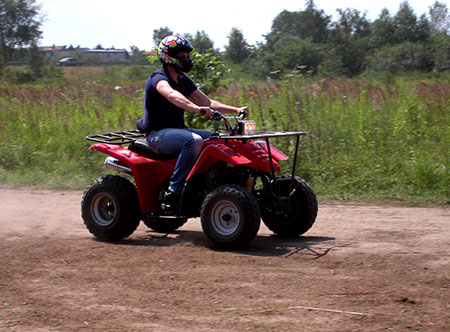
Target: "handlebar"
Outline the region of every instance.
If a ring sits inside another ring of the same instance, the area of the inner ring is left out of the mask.
[[[223,116],[223,114],[217,111],[214,111],[214,115],[211,117],[215,120],[226,119],[235,119],[242,120],[248,116],[248,112],[246,111],[240,111],[238,116],[236,117],[227,117]],[[200,113],[200,115],[205,115],[206,113],[206,111],[205,110],[201,110]]]
[[[215,111],[213,116],[212,117],[213,120],[220,120],[224,118],[225,119],[227,118],[221,113],[217,111]]]
[[[219,121],[223,120],[224,125],[226,130],[228,134],[233,135],[238,131],[238,123],[246,117],[248,116],[248,112],[244,110],[239,112],[238,116],[228,116],[230,117],[224,116],[221,112],[217,111],[214,111],[214,115],[209,118],[215,121]],[[231,125],[229,120],[234,120],[237,122],[235,128]],[[207,114],[205,110],[201,110],[199,113],[203,115]]]
[[[248,112],[244,110],[242,111],[240,111],[239,114],[239,119],[242,120],[247,117],[248,117]]]

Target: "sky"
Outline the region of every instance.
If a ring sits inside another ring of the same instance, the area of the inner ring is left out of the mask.
[[[273,1],[255,0],[228,0],[224,1],[184,0],[155,1],[145,0],[114,1],[108,0],[36,0],[41,6],[41,12],[44,16],[42,25],[43,37],[40,41],[41,46],[61,45],[93,48],[100,44],[105,48],[124,48],[129,50],[131,46],[136,46],[141,50],[151,50],[153,46],[153,31],[162,27],[167,27],[175,33],[189,33],[193,35],[198,31],[204,31],[214,43],[214,48],[224,49],[228,42],[228,37],[233,27],[240,29],[248,44],[253,45],[265,41],[264,35],[270,32],[272,23],[275,17],[284,10],[299,11],[305,9],[305,0],[277,0]],[[314,0],[316,7],[324,10],[327,15],[333,15],[333,21],[336,17],[336,9],[352,8],[366,14],[370,21],[374,21],[385,7],[394,16],[400,5],[404,0],[371,0],[367,1],[357,0]],[[428,14],[429,8],[436,0],[408,0],[418,18],[421,14]],[[442,4],[449,0],[440,0]]]

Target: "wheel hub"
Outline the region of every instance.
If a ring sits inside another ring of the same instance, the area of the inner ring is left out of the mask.
[[[94,219],[97,224],[104,227],[111,225],[114,221],[118,212],[118,208],[112,196],[107,193],[99,193],[93,200],[92,208],[91,212]]]
[[[223,215],[222,219],[226,222],[229,222],[232,218],[232,216],[231,215],[227,213],[228,214]]]
[[[241,222],[241,216],[239,210],[236,205],[229,201],[223,201],[216,205],[212,212],[213,226],[218,233],[225,236],[233,234],[239,226]]]

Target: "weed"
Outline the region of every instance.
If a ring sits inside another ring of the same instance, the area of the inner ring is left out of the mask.
[[[221,87],[210,96],[229,104],[250,106],[251,118],[256,119],[259,130],[305,131],[309,134],[300,141],[297,175],[308,181],[321,199],[362,199],[367,200],[449,204],[450,176],[449,165],[450,128],[449,124],[450,86],[448,79],[399,77],[386,81],[368,77],[353,79],[290,78],[284,81],[234,83],[226,87]],[[102,155],[89,151],[85,135],[135,128],[135,121],[143,115],[142,80],[133,82],[129,78],[143,79],[143,68],[127,69],[120,75],[112,69],[99,68],[81,73],[70,67],[65,77],[56,81],[22,85],[0,83],[0,184],[37,185],[49,187],[80,188],[103,171]],[[294,148],[292,140],[272,140],[274,145],[292,155]],[[288,173],[292,165],[288,162],[282,165],[283,172]],[[208,127],[208,123],[195,120],[195,125]]]

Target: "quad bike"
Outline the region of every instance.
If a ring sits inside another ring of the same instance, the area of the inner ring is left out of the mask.
[[[164,200],[164,194],[168,188],[170,178],[176,162],[176,156],[155,154],[148,146],[143,134],[136,130],[106,133],[85,137],[97,143],[88,148],[107,154],[105,165],[108,169],[131,177],[132,181],[120,175],[107,175],[94,180],[84,192],[81,204],[82,217],[88,230],[98,239],[113,242],[126,238],[134,232],[142,219],[145,225],[157,232],[169,233],[181,227],[189,218],[200,217],[202,229],[213,245],[226,249],[243,247],[249,244],[258,232],[261,218],[270,230],[281,236],[293,237],[301,235],[311,228],[317,216],[318,206],[315,194],[306,182],[294,175],[300,138],[306,132],[275,132],[257,133],[255,121],[244,121],[245,113],[235,117],[226,117],[217,111],[212,119],[224,125],[226,133],[219,133],[217,129],[212,136],[206,140],[197,161],[187,177],[178,211],[172,211]],[[288,160],[287,156],[269,143],[269,139],[279,137],[296,137],[295,152],[291,175],[275,176],[280,169],[278,162]]]

